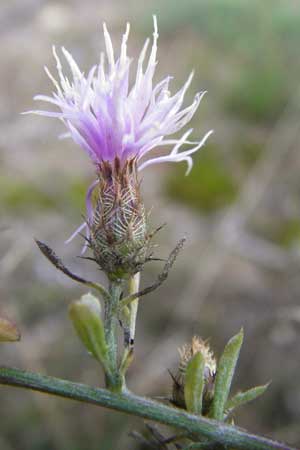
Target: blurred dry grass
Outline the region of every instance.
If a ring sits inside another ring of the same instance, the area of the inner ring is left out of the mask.
[[[190,0],[175,5],[172,0],[148,2],[146,6],[136,1],[98,1],[2,0],[0,8],[1,61],[0,82],[0,144],[1,172],[0,185],[1,235],[0,244],[1,310],[21,324],[23,339],[20,344],[1,346],[1,362],[43,371],[54,375],[94,384],[102,383],[97,366],[84,352],[67,319],[67,303],[84,292],[50,267],[35,247],[32,237],[38,237],[52,245],[79,274],[101,277],[93,266],[76,258],[81,244],[79,240],[68,247],[63,245],[64,240],[80,221],[84,206],[84,189],[94,174],[85,155],[70,142],[57,141],[56,137],[62,130],[59,124],[48,119],[18,115],[21,111],[32,108],[32,95],[51,91],[51,87],[42,69],[44,63],[53,68],[51,44],[64,45],[70,49],[82,67],[89,68],[103,45],[99,24],[105,19],[118,43],[126,20],[131,21],[130,53],[136,56],[146,36],[151,33],[151,13],[158,13],[160,36],[158,79],[167,72],[175,76],[176,84],[182,83],[193,68],[197,71],[190,95],[201,89],[209,90],[193,123],[197,136],[212,127],[217,131],[206,149],[197,157],[191,177],[183,178],[183,168],[162,166],[144,173],[145,204],[153,207],[152,224],[169,223],[159,236],[160,255],[164,255],[185,232],[188,237],[188,243],[166,285],[142,302],[137,333],[137,352],[128,383],[133,390],[150,395],[166,395],[171,387],[167,370],[177,363],[177,347],[196,333],[209,338],[218,353],[228,338],[244,324],[246,335],[236,389],[272,380],[272,384],[264,398],[240,412],[239,425],[300,445],[299,419],[300,415],[299,344],[300,308],[299,304],[300,160],[298,149],[299,133],[300,13],[294,1]],[[0,450],[102,450],[133,448],[134,444],[127,436],[129,429],[142,426],[140,422],[108,411],[30,393],[1,388],[0,429]],[[157,268],[154,264],[144,273],[144,284],[153,276]]]

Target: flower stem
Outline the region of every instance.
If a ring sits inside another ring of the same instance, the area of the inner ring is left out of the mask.
[[[110,298],[105,301],[105,316],[104,321],[105,337],[108,348],[108,357],[112,374],[112,376],[106,378],[106,382],[107,386],[110,390],[118,392],[122,390],[122,379],[119,375],[118,366],[118,357],[117,334],[118,317],[117,316],[118,306],[122,290],[121,282],[116,281],[111,281],[110,283],[109,290]]]
[[[192,415],[182,410],[159,403],[133,394],[129,392],[115,393],[108,390],[90,387],[85,385],[13,368],[0,367],[0,384],[26,388],[62,397],[93,404],[109,408],[168,425],[182,431],[186,431],[191,436],[201,439],[205,438],[211,441],[222,445],[227,448],[231,447],[237,450],[297,450],[285,444],[278,442],[259,436],[251,434],[242,429],[199,416]]]

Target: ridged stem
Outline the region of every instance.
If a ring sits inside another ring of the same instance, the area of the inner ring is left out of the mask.
[[[13,368],[0,367],[0,384],[26,388],[58,396],[101,406],[116,410],[171,426],[180,431],[186,431],[188,434],[200,439],[205,438],[217,444],[221,444],[226,448],[233,448],[237,450],[297,450],[283,443],[276,442],[266,438],[249,433],[242,429],[199,416],[192,415],[182,410],[159,403],[146,398],[140,397],[128,392],[119,393],[115,393],[108,390],[90,387],[85,385]]]
[[[116,281],[111,281],[109,288],[109,298],[105,302],[105,314],[104,321],[105,337],[108,348],[108,355],[112,376],[106,379],[106,384],[109,389],[113,391],[118,392],[122,390],[122,379],[119,374],[118,365],[118,356],[117,333],[118,318],[117,316],[118,306],[122,290],[121,282]]]

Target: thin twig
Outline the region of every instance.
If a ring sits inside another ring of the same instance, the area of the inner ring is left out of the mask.
[[[121,309],[129,304],[133,301],[138,298],[146,295],[157,289],[167,278],[172,267],[176,259],[186,240],[186,238],[182,238],[175,247],[170,254],[164,267],[162,271],[158,276],[156,282],[142,290],[126,297],[119,303],[119,308]]]
[[[56,268],[62,272],[67,276],[73,280],[77,282],[85,285],[95,289],[100,292],[102,296],[106,299],[111,298],[107,290],[101,284],[90,281],[83,278],[73,273],[64,265],[62,261],[50,247],[46,244],[38,240],[34,240],[43,254]]]
[[[237,450],[296,450],[284,443],[276,442],[266,438],[251,434],[246,431],[239,428],[199,416],[192,415],[182,410],[162,404],[146,398],[135,395],[129,392],[118,393],[114,393],[104,389],[95,388],[85,385],[13,368],[0,367],[0,384],[32,389],[33,390],[109,408],[168,425],[179,430],[185,431],[192,435],[201,439],[207,439],[229,448],[233,448]]]

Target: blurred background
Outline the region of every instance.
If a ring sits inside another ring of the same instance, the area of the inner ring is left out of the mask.
[[[300,265],[300,151],[300,8],[296,0],[189,0],[178,2],[171,0],[125,1],[77,0],[1,0],[0,11],[0,154],[1,166],[0,189],[0,299],[0,312],[14,319],[20,326],[23,337],[21,343],[1,345],[0,362],[94,385],[103,383],[98,366],[86,353],[68,321],[68,304],[86,292],[53,268],[38,251],[32,238],[38,238],[50,244],[76,273],[95,279],[103,279],[93,264],[78,258],[82,243],[79,237],[67,246],[64,241],[82,221],[86,188],[93,178],[93,169],[85,154],[70,141],[59,141],[56,136],[65,130],[58,121],[34,116],[21,116],[20,112],[38,107],[31,98],[38,93],[50,94],[52,87],[43,70],[45,64],[56,73],[50,45],[66,46],[84,71],[96,62],[103,45],[101,23],[105,20],[118,47],[127,19],[132,23],[128,54],[136,59],[146,37],[152,34],[152,14],[157,13],[160,35],[156,82],[167,74],[174,75],[173,90],[177,90],[194,68],[195,74],[187,103],[199,89],[208,91],[193,121],[194,137],[199,138],[212,127],[215,131],[208,144],[195,158],[192,173],[184,178],[185,165],[162,165],[143,172],[144,200],[151,213],[152,226],[168,223],[157,237],[157,256],[165,257],[183,235],[187,236],[187,244],[165,285],[141,301],[135,361],[130,370],[128,385],[135,392],[152,396],[169,396],[172,382],[167,369],[174,370],[178,361],[177,348],[196,334],[208,338],[218,357],[228,339],[244,325],[245,340],[233,389],[243,389],[272,380],[267,393],[255,403],[241,410],[235,420],[240,426],[300,446],[300,349],[299,269]],[[132,429],[143,430],[143,421],[91,406],[14,389],[1,387],[0,430],[0,450],[111,450],[138,449],[137,445],[127,434]],[[160,267],[158,262],[147,266],[143,276],[143,286],[151,282]]]

